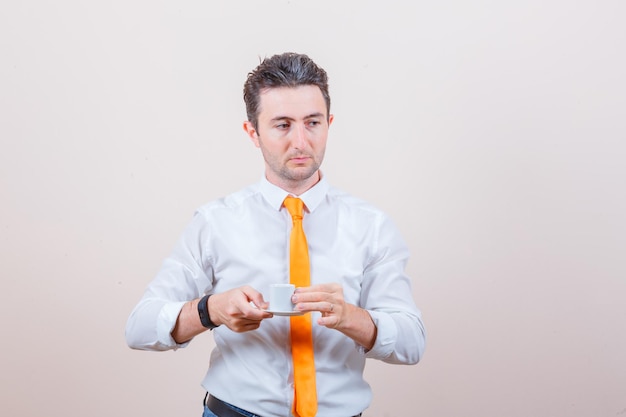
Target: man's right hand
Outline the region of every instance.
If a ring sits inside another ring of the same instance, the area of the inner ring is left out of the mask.
[[[244,332],[257,329],[263,319],[270,318],[273,316],[271,313],[264,311],[269,305],[264,299],[262,294],[250,286],[244,286],[221,293],[212,295],[208,301],[209,314],[213,322],[217,325],[224,325],[233,331],[238,332]]]

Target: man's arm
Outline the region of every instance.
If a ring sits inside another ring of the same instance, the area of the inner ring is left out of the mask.
[[[344,300],[344,287],[347,291],[347,285],[355,285],[355,281],[315,285],[309,287],[296,289],[293,300],[296,304],[296,309],[303,311],[320,311],[322,316],[317,324],[338,330],[352,339],[365,350],[367,357],[397,364],[413,364],[419,361],[424,352],[426,335],[420,312],[413,299],[410,278],[404,273],[409,256],[408,249],[391,220],[382,213],[371,224],[372,243],[368,246],[371,250],[366,257],[361,278],[358,282],[358,299]]]

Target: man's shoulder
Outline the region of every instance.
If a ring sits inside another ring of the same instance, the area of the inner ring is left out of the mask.
[[[341,205],[347,208],[371,213],[377,215],[384,215],[384,212],[374,204],[360,197],[358,197],[344,190],[331,186],[328,191],[327,196],[330,204]]]
[[[211,212],[225,210],[229,211],[234,210],[243,206],[260,194],[260,188],[258,184],[253,184],[244,188],[222,197],[210,201],[204,204],[196,210],[201,213],[206,214]]]

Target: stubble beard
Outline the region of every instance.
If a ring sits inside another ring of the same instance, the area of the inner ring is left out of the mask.
[[[325,149],[318,155],[300,152],[294,152],[288,155],[282,160],[267,150],[260,140],[260,148],[266,164],[273,173],[281,180],[288,184],[295,185],[309,179],[317,173],[321,165],[325,153]],[[307,166],[301,166],[289,167],[290,160],[300,156],[304,156],[310,158],[311,165]]]
[[[313,155],[300,153],[296,156],[306,156],[310,158],[311,164],[304,166],[302,165],[293,167],[289,167],[289,162],[295,155],[288,156],[284,161],[280,161],[271,157],[270,155],[266,155],[266,162],[274,174],[281,180],[287,184],[296,185],[309,179],[317,173],[321,164]]]
[[[298,182],[306,180],[310,178],[318,171],[320,164],[314,161],[312,165],[308,167],[303,167],[289,168],[285,163],[279,171],[278,175],[283,179],[289,182]]]

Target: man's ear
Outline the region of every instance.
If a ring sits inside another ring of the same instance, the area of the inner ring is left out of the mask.
[[[256,128],[253,126],[252,122],[248,121],[244,121],[243,126],[244,130],[257,148],[260,147],[258,135]]]

